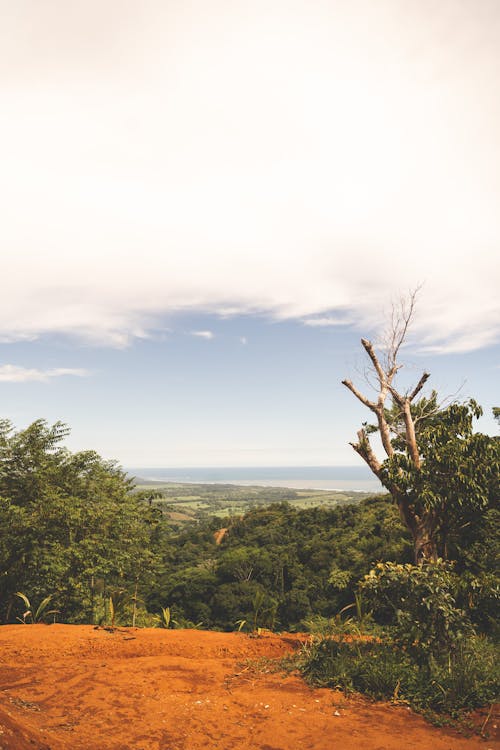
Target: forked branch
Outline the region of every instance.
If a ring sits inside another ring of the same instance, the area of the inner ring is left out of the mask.
[[[372,402],[359,391],[353,384],[350,380],[345,379],[341,382],[355,395],[358,400],[371,410],[375,412],[377,407],[377,405],[373,402]]]
[[[363,428],[358,431],[357,435],[358,439],[358,443],[349,443],[353,448],[363,459],[368,465],[374,474],[380,479],[381,477],[381,471],[382,467],[380,462],[374,453],[365,429]]]
[[[387,373],[383,369],[374,350],[372,343],[366,339],[361,339],[361,343],[371,360],[374,368],[376,372],[381,386],[387,382]]]
[[[341,381],[360,402],[376,415],[379,433],[385,453],[390,459],[399,451],[404,451],[404,462],[394,461],[387,465],[378,458],[373,449],[366,429],[359,430],[357,434],[358,440],[351,445],[391,494],[399,509],[401,517],[413,536],[416,562],[437,560],[437,546],[435,536],[436,523],[434,511],[430,509],[422,510],[416,501],[413,492],[409,491],[407,472],[400,468],[410,461],[414,470],[419,474],[422,465],[417,438],[416,424],[430,415],[424,400],[423,406],[416,409],[418,416],[412,413],[412,404],[422,390],[430,376],[428,372],[424,372],[414,387],[403,393],[397,390],[394,384],[395,377],[402,365],[398,364],[398,355],[407,335],[414,314],[417,289],[406,299],[401,299],[398,307],[393,306],[389,330],[385,338],[384,357],[379,354],[369,340],[362,338],[361,343],[371,362],[370,370],[377,394],[376,398],[370,399],[362,393],[348,379]],[[392,401],[391,408],[385,408],[388,396]],[[435,402],[434,395],[429,402],[432,406]],[[391,440],[396,435],[398,440]]]
[[[411,403],[419,392],[420,392],[430,376],[430,373],[424,372],[419,381],[412,392],[408,398]]]

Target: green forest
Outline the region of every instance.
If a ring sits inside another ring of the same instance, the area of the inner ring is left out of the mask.
[[[498,612],[498,487],[500,440],[471,430],[480,408],[471,402],[435,410],[419,432],[419,447],[425,457],[417,477],[405,457],[405,446],[396,442],[397,454],[384,465],[382,474],[390,488],[397,460],[414,513],[433,512],[437,558],[415,562],[415,539],[392,493],[371,496],[326,492],[323,506],[320,493],[260,488],[138,486],[116,463],[104,460],[93,451],[73,453],[63,446],[69,428],[39,420],[21,431],[5,420],[0,423],[0,617],[2,623],[64,622],[111,626],[202,628],[246,632],[257,637],[262,630],[311,632],[316,638],[295,664],[310,682],[364,692],[375,697],[402,697],[416,708],[452,713],[494,700],[497,688],[495,673]],[[179,513],[179,500],[194,503],[188,513]]]
[[[137,492],[141,492],[144,499],[151,499],[167,513],[172,522],[180,527],[186,522],[203,520],[215,516],[222,520],[226,517],[242,515],[252,508],[271,503],[287,502],[293,507],[302,509],[320,506],[331,508],[336,507],[340,504],[356,502],[373,494],[365,491],[301,489],[294,489],[285,487],[241,486],[233,484],[201,484],[147,481],[135,476],[134,483]]]
[[[115,463],[102,460],[94,451],[71,453],[63,445],[68,429],[62,424],[49,425],[40,419],[24,430],[15,431],[8,421],[1,424],[0,614],[3,622],[15,622],[24,615],[25,603],[15,594],[22,591],[34,607],[49,596],[58,621],[99,624],[107,619],[110,597],[119,602],[117,618],[126,624],[154,625],[153,616],[168,606],[178,624],[233,630],[237,621],[253,622],[255,596],[263,598],[257,625],[282,629],[304,629],[306,620],[316,615],[331,616],[351,599],[356,582],[374,560],[411,560],[411,544],[392,504],[385,496],[366,497],[363,493],[325,493],[325,507],[320,493],[275,488],[187,486],[183,495],[178,485],[170,489],[139,486]],[[228,504],[238,512],[228,515]],[[179,514],[187,501],[191,507]]]

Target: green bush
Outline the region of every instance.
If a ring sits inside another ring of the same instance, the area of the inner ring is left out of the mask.
[[[345,692],[358,691],[377,699],[384,699],[394,697],[403,677],[411,678],[412,666],[410,658],[403,653],[395,650],[390,644],[373,641],[349,641],[332,638],[323,638],[313,644],[302,665],[302,673],[312,683],[343,690]]]
[[[465,709],[469,710],[495,700],[498,695],[498,677],[495,668],[499,656],[497,648],[485,638],[476,636],[469,614],[459,605],[464,599],[464,581],[455,573],[452,563],[439,562],[418,567],[410,564],[378,563],[360,584],[360,595],[357,599],[358,619],[361,605],[370,607],[373,615],[384,627],[381,638],[368,640],[348,639],[342,634],[333,632],[317,641],[305,655],[301,667],[305,676],[314,683],[342,689],[346,692],[356,690],[377,699],[401,699],[416,709],[454,715]]]
[[[426,663],[418,663],[413,656],[388,641],[339,641],[332,638],[321,639],[311,646],[303,658],[300,669],[307,680],[313,684],[340,689],[345,692],[358,691],[375,699],[404,701],[416,710],[455,715],[464,710],[469,710],[496,700],[499,693],[498,673],[495,667],[499,657],[498,648],[484,638],[475,637],[461,644],[448,658],[437,659],[431,656]]]
[[[360,583],[360,590],[367,604],[372,608],[374,616],[391,628],[393,641],[420,660],[425,660],[455,651],[462,642],[474,635],[474,629],[468,613],[459,606],[458,600],[461,594],[461,579],[453,570],[453,564],[439,560],[435,563],[418,566],[407,564],[402,565],[390,562],[377,564]]]
[[[499,605],[500,601],[500,580],[498,574],[491,572],[481,572],[476,575],[467,571],[461,575],[461,594],[460,599],[470,615],[474,627],[480,632],[486,633],[496,640],[500,637]]]

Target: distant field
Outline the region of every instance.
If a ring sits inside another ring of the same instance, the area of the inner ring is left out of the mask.
[[[190,484],[167,482],[140,481],[134,487],[146,497],[151,492],[152,503],[162,506],[173,522],[180,524],[209,517],[222,517],[242,515],[253,507],[278,502],[286,502],[298,508],[325,507],[329,508],[342,504],[358,502],[362,499],[377,494],[372,492],[336,491],[254,486],[239,486],[231,484]]]

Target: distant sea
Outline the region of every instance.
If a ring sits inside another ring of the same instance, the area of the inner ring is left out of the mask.
[[[328,467],[323,466],[317,467],[307,466],[305,467],[200,467],[178,468],[153,467],[127,468],[128,474],[142,480],[161,482],[188,483],[229,484],[245,486],[268,486],[298,489],[337,490],[346,490],[368,492],[378,492],[383,490],[382,486],[365,467],[344,467],[340,466]]]

